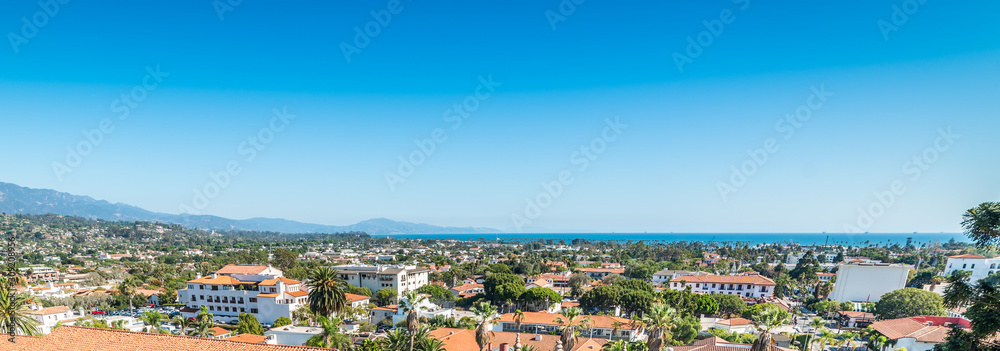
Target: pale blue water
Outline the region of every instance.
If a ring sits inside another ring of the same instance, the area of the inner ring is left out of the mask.
[[[412,234],[390,235],[373,235],[378,237],[421,239],[429,238],[438,239],[471,240],[522,240],[549,239],[570,241],[579,238],[595,241],[659,241],[663,242],[684,241],[746,242],[751,244],[768,243],[787,243],[792,242],[806,245],[827,243],[856,245],[861,244],[875,244],[890,245],[896,243],[905,244],[908,238],[912,238],[915,245],[934,242],[945,243],[952,239],[959,242],[971,242],[963,233],[882,233],[860,234],[836,233],[524,233],[522,234]]]

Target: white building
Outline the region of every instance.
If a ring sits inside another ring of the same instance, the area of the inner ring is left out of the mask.
[[[270,340],[274,340],[274,343],[279,345],[300,346],[305,346],[309,338],[321,333],[324,329],[320,327],[302,326],[287,325],[287,326],[278,327],[265,331],[265,336]]]
[[[308,293],[301,282],[283,277],[283,273],[278,269],[268,266],[227,265],[210,276],[198,278],[187,282],[187,288],[178,291],[178,301],[184,303],[185,307],[181,311],[185,317],[195,317],[201,306],[206,306],[216,319],[223,322],[236,320],[240,313],[251,313],[262,323],[270,324],[282,316],[290,318],[293,311],[307,305]]]
[[[375,295],[380,289],[392,288],[397,290],[399,297],[403,296],[406,292],[413,291],[429,283],[428,277],[430,270],[415,266],[385,266],[381,265],[371,266],[348,266],[335,266],[341,278],[348,284],[359,287],[368,287]]]
[[[744,297],[757,298],[773,296],[774,290],[776,283],[771,279],[755,274],[731,275],[715,275],[708,274],[704,275],[695,275],[679,276],[670,280],[669,288],[673,290],[684,290],[689,286],[692,292],[698,293],[709,294],[714,293],[736,295]]]
[[[829,299],[834,301],[873,302],[880,300],[881,296],[887,293],[904,288],[907,281],[909,272],[914,267],[907,265],[876,263],[868,263],[866,264],[841,264],[838,269],[833,291],[830,295]]]
[[[991,274],[996,273],[1000,268],[1000,258],[989,258],[982,256],[966,254],[951,256],[948,258],[944,273],[946,277],[956,271],[963,270],[971,272],[970,281],[975,282],[984,278]]]
[[[662,271],[655,272],[651,280],[656,285],[669,282],[670,280],[679,276],[690,275],[696,275],[701,272],[688,271],[676,270],[660,270]]]
[[[41,335],[49,334],[56,325],[61,322],[66,323],[76,319],[73,312],[69,307],[63,306],[54,306],[54,307],[30,309],[25,313],[38,321],[37,329]]]

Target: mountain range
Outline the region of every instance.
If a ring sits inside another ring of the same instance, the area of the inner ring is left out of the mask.
[[[170,214],[149,211],[132,205],[98,200],[88,196],[79,196],[48,189],[35,189],[23,187],[13,184],[0,182],[0,212],[11,214],[54,214],[112,221],[143,221],[179,224],[186,227],[215,230],[233,230],[266,231],[285,233],[329,233],[359,231],[374,235],[409,234],[459,234],[498,233],[502,231],[491,228],[461,227],[445,227],[425,224],[395,221],[383,218],[370,219],[352,225],[338,226],[306,223],[283,219],[267,218],[254,218],[239,220],[208,215]]]

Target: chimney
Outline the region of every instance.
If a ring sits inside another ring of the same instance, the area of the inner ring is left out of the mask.
[[[509,345],[507,343],[504,343],[500,344],[500,351],[509,351]]]
[[[202,278],[202,275],[199,271],[197,274],[196,272],[196,277],[194,278],[198,279]]]
[[[214,273],[212,274],[211,275],[211,279],[217,279],[218,277],[219,276],[215,273]]]

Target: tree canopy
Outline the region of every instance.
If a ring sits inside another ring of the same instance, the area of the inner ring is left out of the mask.
[[[880,319],[892,319],[922,315],[939,316],[945,315],[945,311],[942,297],[937,294],[932,292],[914,288],[904,288],[883,295],[880,300],[875,305],[875,309],[874,314]]]

